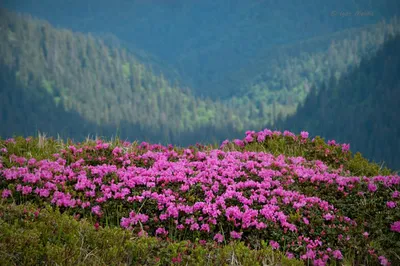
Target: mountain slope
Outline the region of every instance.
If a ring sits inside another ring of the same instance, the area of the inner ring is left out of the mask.
[[[306,129],[329,139],[345,140],[351,143],[354,150],[360,151],[368,158],[378,161],[384,161],[393,168],[400,169],[400,161],[398,154],[400,147],[400,121],[398,115],[400,111],[398,103],[400,96],[400,50],[400,34],[386,42],[382,48],[372,58],[363,60],[358,67],[342,77],[337,83],[333,79],[326,85],[320,86],[318,94],[314,88],[303,104],[294,115],[282,122],[278,123],[278,127],[294,130]]]
[[[200,129],[211,128],[215,131],[232,132],[233,125],[238,129],[239,110],[233,110],[216,101],[196,99],[191,93],[171,85],[161,76],[156,75],[137,60],[134,56],[124,49],[106,45],[102,40],[91,36],[53,28],[50,24],[24,16],[21,16],[1,10],[0,23],[1,28],[0,35],[0,65],[4,73],[9,73],[14,79],[2,81],[1,91],[4,95],[17,88],[25,95],[39,95],[51,99],[53,105],[69,112],[75,112],[89,123],[99,126],[111,126],[115,128],[131,128],[128,135],[132,138],[138,137],[136,127],[152,136],[154,141],[166,141],[177,140],[181,134],[195,133]],[[26,113],[29,108],[25,106],[16,112]],[[21,120],[20,129],[28,127]],[[38,117],[33,121],[44,120],[47,117]],[[2,112],[10,112],[5,105]],[[94,127],[91,132],[96,133]],[[206,139],[211,140],[212,135]],[[19,133],[13,131],[8,133]]]
[[[277,1],[205,0],[201,1],[191,0],[149,1],[137,0],[133,1],[117,0],[111,3],[104,0],[77,1],[41,0],[33,2],[29,0],[5,0],[3,6],[16,10],[27,12],[47,20],[52,24],[78,31],[99,33],[110,32],[135,47],[153,54],[177,68],[186,81],[190,83],[197,95],[220,97],[229,96],[230,87],[217,87],[212,84],[234,78],[237,70],[246,66],[258,58],[262,52],[275,46],[294,44],[300,41],[337,32],[346,29],[376,23],[384,18],[388,18],[400,13],[400,6],[397,0],[383,0],[378,2],[367,0],[348,1],[344,0],[323,2],[316,0],[294,1]],[[367,15],[356,15],[357,11],[363,11]],[[350,16],[339,15],[341,13],[352,12]],[[331,16],[332,12],[338,12],[338,16]]]
[[[266,122],[261,119],[266,117],[271,123],[279,117],[284,117],[288,114],[294,113],[298,104],[303,102],[309,92],[312,85],[319,85],[328,81],[332,76],[336,80],[353,68],[359,65],[361,59],[370,57],[380,48],[388,36],[400,33],[400,20],[396,16],[388,22],[382,22],[366,27],[352,29],[300,42],[295,45],[280,46],[267,50],[248,66],[237,71],[232,79],[227,83],[214,84],[218,87],[230,87],[234,97],[225,100],[235,106],[241,106],[247,98],[257,107],[253,114],[257,114],[250,119],[260,119],[260,123]],[[276,106],[273,113],[271,106]]]

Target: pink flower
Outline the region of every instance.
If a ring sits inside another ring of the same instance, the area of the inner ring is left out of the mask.
[[[182,262],[182,258],[180,252],[179,255],[177,257],[173,257],[171,260],[172,263],[181,263]]]
[[[199,230],[200,227],[198,223],[195,223],[190,226],[190,230],[195,231],[195,230]]]
[[[118,146],[114,148],[112,152],[112,153],[114,157],[118,156],[121,152],[122,151],[121,148],[119,148]]]
[[[260,132],[259,134],[258,132],[257,140],[260,144],[261,143],[265,141],[266,135],[265,136],[264,132]]]
[[[230,234],[231,238],[236,239],[241,239],[243,232],[241,232],[231,231]]]
[[[148,233],[146,231],[142,230],[138,232],[138,236],[141,237],[147,237],[148,235]]]
[[[5,143],[8,144],[9,143],[16,144],[16,142],[14,138],[10,138],[6,140]]]
[[[305,131],[301,131],[300,136],[301,134],[301,138],[306,139],[309,137],[309,133]]]
[[[365,238],[368,238],[369,234],[368,232],[364,232],[363,235]]]
[[[398,191],[394,191],[391,196],[393,197],[391,198],[400,198],[400,192]]]
[[[11,190],[7,189],[4,189],[2,193],[2,198],[7,198],[12,195],[12,194]]]
[[[369,183],[368,186],[368,190],[371,192],[375,192],[377,190],[377,186],[375,184],[371,183]]]
[[[342,152],[348,152],[350,149],[350,144],[342,144]]]
[[[317,256],[316,255],[315,251],[314,251],[310,249],[308,251],[307,249],[306,255],[305,253],[302,257],[302,259],[313,259]]]
[[[32,191],[32,187],[28,186],[22,186],[22,194],[25,195],[30,194]]]
[[[343,255],[342,255],[341,251],[337,250],[335,250],[332,252],[332,256],[336,259],[341,260],[343,259]]]
[[[123,144],[124,147],[127,147],[131,145],[131,143],[127,141],[124,141]]]
[[[240,147],[244,147],[244,142],[242,140],[236,139],[232,142],[235,142],[233,143]]]
[[[400,221],[397,221],[392,224],[391,225],[391,231],[397,232],[400,233]]]
[[[328,143],[329,146],[336,146],[336,141],[334,140],[329,140]]]
[[[180,224],[175,227],[179,230],[182,230],[186,227],[182,224]]]
[[[128,228],[130,226],[131,222],[132,221],[128,218],[124,217],[122,218],[121,219],[120,226],[124,228]]]
[[[280,246],[278,242],[271,240],[270,239],[269,244],[273,249],[279,249]]]
[[[201,231],[210,232],[210,228],[208,224],[202,224],[200,229]]]
[[[314,266],[325,266],[326,265],[326,261],[325,263],[322,259],[318,259],[313,261]]]
[[[332,220],[336,217],[335,216],[329,213],[327,215],[326,213],[323,217],[325,220],[330,221],[328,220]]]
[[[370,255],[375,255],[375,251],[373,249],[369,249],[368,252]]]
[[[96,215],[100,216],[102,215],[101,208],[100,206],[96,205],[95,207],[94,205],[91,209],[92,213],[96,214]]]
[[[161,227],[157,229],[155,233],[157,235],[162,235],[166,236],[168,233],[168,231]]]
[[[381,265],[386,266],[390,265],[387,259],[383,256],[379,256],[378,258],[380,262]]]
[[[227,145],[229,144],[229,140],[225,140],[225,142],[224,140],[220,146],[220,149],[222,149]]]
[[[199,240],[199,244],[201,245],[205,245],[207,243],[206,240]]]
[[[244,142],[250,143],[254,141],[253,135],[256,133],[253,131],[246,131],[246,136],[244,140],[246,141]]]
[[[188,191],[190,187],[188,186],[190,185],[184,184],[182,185],[181,185],[180,189],[183,193],[184,192]]]
[[[397,202],[389,201],[386,203],[386,206],[389,208],[395,208],[397,204],[395,203]]]
[[[287,253],[285,254],[287,258],[292,259],[295,257],[293,253],[289,252],[285,252]]]
[[[223,242],[224,237],[223,236],[222,234],[218,233],[214,236],[214,240],[218,242],[219,243]]]

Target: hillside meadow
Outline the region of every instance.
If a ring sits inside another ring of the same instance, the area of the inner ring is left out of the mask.
[[[260,132],[248,131],[243,139],[227,140],[220,145],[195,145],[183,148],[176,146],[123,141],[117,138],[110,141],[89,138],[82,142],[50,138],[40,135],[34,138],[16,137],[0,141],[0,264],[5,265],[228,265],[398,265],[400,261],[400,177],[390,170],[369,162],[358,153],[352,154],[349,144],[340,144],[332,140],[326,142],[319,137],[311,138],[308,132],[297,134],[266,129]]]

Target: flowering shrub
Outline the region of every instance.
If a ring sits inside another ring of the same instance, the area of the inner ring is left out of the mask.
[[[325,265],[331,261],[341,261],[348,256],[360,263],[384,263],[397,262],[400,215],[398,209],[399,203],[400,177],[384,170],[387,175],[369,175],[378,171],[374,165],[367,164],[366,176],[352,175],[357,167],[353,160],[365,162],[359,155],[352,157],[347,144],[338,144],[333,141],[326,143],[318,137],[310,141],[308,132],[303,132],[298,136],[288,131],[282,132],[265,130],[260,132],[248,131],[244,140],[224,141],[219,149],[200,145],[183,149],[145,143],[107,143],[100,141],[62,145],[57,149],[54,144],[47,147],[54,153],[32,157],[28,155],[36,146],[34,138],[28,142],[23,139],[2,142],[3,148],[0,171],[0,189],[3,201],[21,203],[32,202],[39,206],[44,206],[49,203],[66,213],[90,219],[99,227],[120,226],[139,236],[155,236],[165,240],[214,241],[216,245],[238,240],[255,249],[265,246],[284,252],[288,258],[296,258],[318,265]],[[173,259],[177,263],[182,259],[178,256]]]
[[[12,204],[0,204],[0,230],[1,234],[0,241],[0,265],[96,265],[183,265],[266,265],[298,266],[303,265],[302,261],[287,258],[278,251],[272,251],[268,246],[257,250],[251,249],[240,242],[235,242],[219,247],[215,243],[209,242],[204,243],[187,241],[160,241],[154,237],[136,236],[133,232],[119,228],[106,228],[94,226],[85,220],[77,220],[78,218],[55,211],[48,207],[38,210],[34,204],[25,204],[17,206]]]

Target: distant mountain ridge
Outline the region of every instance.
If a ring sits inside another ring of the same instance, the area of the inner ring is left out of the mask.
[[[349,28],[360,27],[373,24],[400,14],[400,6],[397,0],[384,0],[378,1],[362,0],[348,1],[344,0],[332,1],[309,0],[297,1],[252,0],[248,1],[236,0],[171,0],[167,1],[159,0],[148,1],[136,0],[131,1],[117,0],[112,2],[103,0],[90,0],[86,1],[72,0],[67,1],[59,0],[5,0],[2,6],[15,10],[29,13],[47,20],[54,25],[82,32],[110,32],[128,43],[157,57],[178,69],[181,76],[197,95],[223,98],[229,95],[230,88],[212,86],[217,82],[226,82],[235,77],[236,71],[257,60],[262,52],[275,46],[294,44],[308,39],[341,31]],[[370,12],[371,15],[354,15],[358,11]],[[352,12],[352,16],[341,16],[340,13]],[[335,17],[332,12],[338,13]]]

